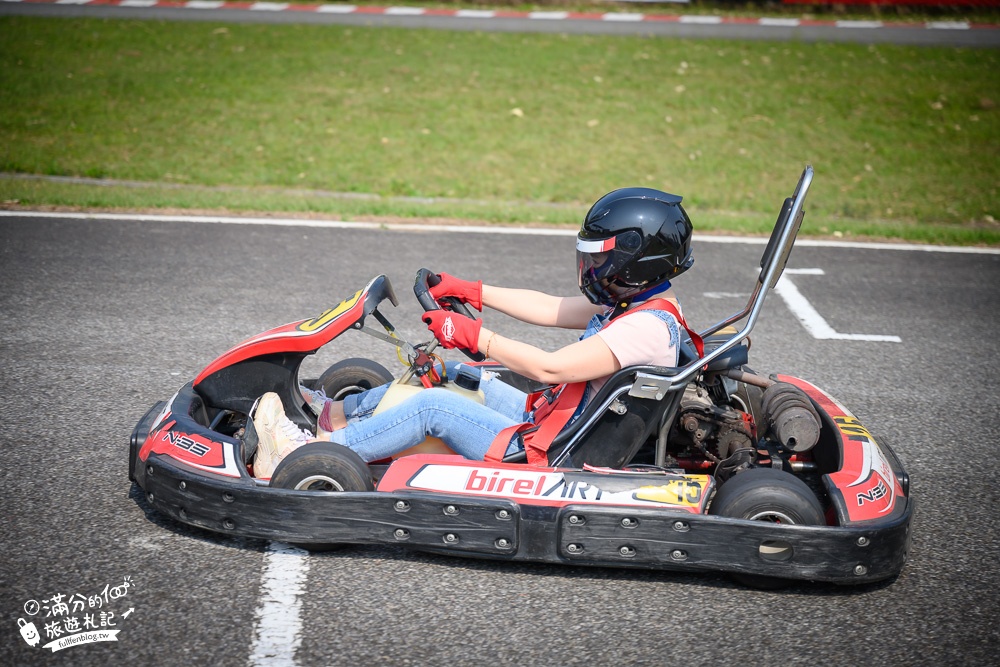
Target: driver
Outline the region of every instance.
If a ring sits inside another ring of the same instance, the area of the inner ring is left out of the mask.
[[[688,331],[669,281],[692,266],[691,223],[678,196],[647,188],[617,189],[599,199],[588,212],[576,240],[578,284],[583,295],[563,297],[532,290],[499,287],[440,274],[441,281],[429,290],[434,298],[454,297],[482,312],[484,306],[534,325],[584,330],[579,341],[552,352],[502,335],[484,326],[482,318],[472,319],[448,310],[427,311],[422,318],[443,347],[479,352],[523,376],[554,387],[538,400],[485,373],[481,386],[486,400],[483,406],[442,388],[425,389],[385,411],[373,414],[388,385],[334,401],[303,387],[304,398],[318,417],[318,437],[349,447],[367,462],[385,459],[416,445],[429,436],[440,438],[457,453],[472,460],[496,460],[525,447],[530,464],[547,465],[546,451],[553,438],[577,417],[610,375],[624,367],[638,365],[677,366],[681,329]],[[253,414],[259,442],[253,471],[258,478],[269,478],[286,454],[314,438],[310,432],[299,430],[285,415],[277,393],[262,396]]]

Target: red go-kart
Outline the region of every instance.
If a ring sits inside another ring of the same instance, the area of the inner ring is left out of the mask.
[[[433,438],[391,460],[367,464],[347,448],[322,440],[305,445],[285,458],[268,481],[254,477],[252,464],[257,442],[249,412],[260,395],[277,391],[291,420],[315,431],[315,419],[298,388],[301,382],[335,397],[394,381],[386,400],[399,401],[427,386],[443,386],[476,400],[477,373],[488,371],[528,392],[537,389],[531,381],[481,357],[468,361],[460,378],[441,377],[433,360],[436,341],[415,346],[400,339],[379,307],[398,303],[388,279],[380,275],[344,301],[320,315],[261,333],[225,352],[171,398],[151,407],[131,436],[129,474],[155,509],[176,520],[223,534],[284,541],[315,550],[339,544],[395,544],[427,551],[513,561],[726,572],[750,586],[776,587],[797,579],[857,584],[894,577],[906,562],[913,505],[907,476],[893,450],[829,394],[796,377],[757,374],[748,367],[747,338],[793,247],[813,173],[806,167],[792,197],[786,199],[760,263],[756,285],[744,309],[704,331],[704,357],[687,344],[678,367],[627,367],[616,373],[549,447],[547,466],[529,465],[521,452],[498,462],[467,461]],[[370,359],[344,359],[313,381],[298,378],[303,359],[351,330],[368,333],[398,346],[410,365],[399,380]],[[437,276],[421,269],[413,290],[425,310],[442,307],[428,293]],[[443,305],[460,311],[465,307],[452,301]]]

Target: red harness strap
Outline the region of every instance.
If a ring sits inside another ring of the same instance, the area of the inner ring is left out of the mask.
[[[586,381],[559,385],[554,390],[529,394],[525,410],[533,413],[533,421],[513,425],[503,430],[497,435],[484,458],[487,461],[497,462],[502,460],[513,436],[522,432],[525,449],[529,464],[542,466],[547,465],[547,451],[553,440],[569,421],[579,405],[586,387]],[[550,399],[546,394],[556,392],[555,397]]]
[[[525,410],[532,413],[533,421],[513,425],[503,430],[496,436],[484,458],[487,462],[498,462],[502,460],[514,435],[521,433],[529,465],[544,466],[548,464],[547,452],[556,436],[561,432],[580,405],[587,383],[587,381],[559,385],[544,392],[534,393],[528,396]],[[700,357],[703,353],[703,341],[697,333],[690,329],[674,304],[666,299],[654,299],[623,313],[617,317],[644,310],[661,310],[673,315],[690,336]]]

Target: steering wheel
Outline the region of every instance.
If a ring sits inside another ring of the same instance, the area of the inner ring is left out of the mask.
[[[413,289],[415,296],[425,312],[443,309],[430,293],[430,287],[437,285],[441,280],[438,275],[426,268],[422,268],[417,271]],[[440,300],[447,305],[448,309],[461,315],[472,319],[476,319],[467,306],[455,297],[444,297]],[[475,353],[465,348],[459,347],[457,348],[471,359],[478,362],[486,359],[486,355],[480,352]]]

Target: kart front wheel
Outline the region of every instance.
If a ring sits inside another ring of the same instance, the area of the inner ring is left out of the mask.
[[[282,460],[271,477],[270,486],[278,488],[303,491],[340,492],[359,492],[374,491],[374,486],[370,471],[367,465],[356,453],[344,446],[324,441],[315,441],[299,447]],[[336,548],[337,544],[319,543],[299,543],[295,545],[310,551],[326,551]]]
[[[803,481],[789,473],[769,468],[755,468],[738,474],[720,486],[712,502],[709,513],[714,515],[781,524],[825,525],[824,511],[817,497]],[[733,573],[732,578],[746,586],[767,590],[775,590],[791,585],[792,581],[775,577]],[[765,542],[759,546],[761,558],[771,561],[789,560],[792,556],[792,545],[782,542]]]
[[[348,448],[335,443],[323,441],[314,441],[298,448],[283,459],[274,472],[270,481],[270,486],[287,489],[310,491],[348,492],[374,491],[374,487],[368,466],[357,454]]]
[[[343,400],[346,396],[359,393],[393,381],[394,377],[386,368],[376,362],[362,358],[351,358],[335,363],[326,370],[315,383],[315,389],[322,389],[328,397],[334,400]]]

